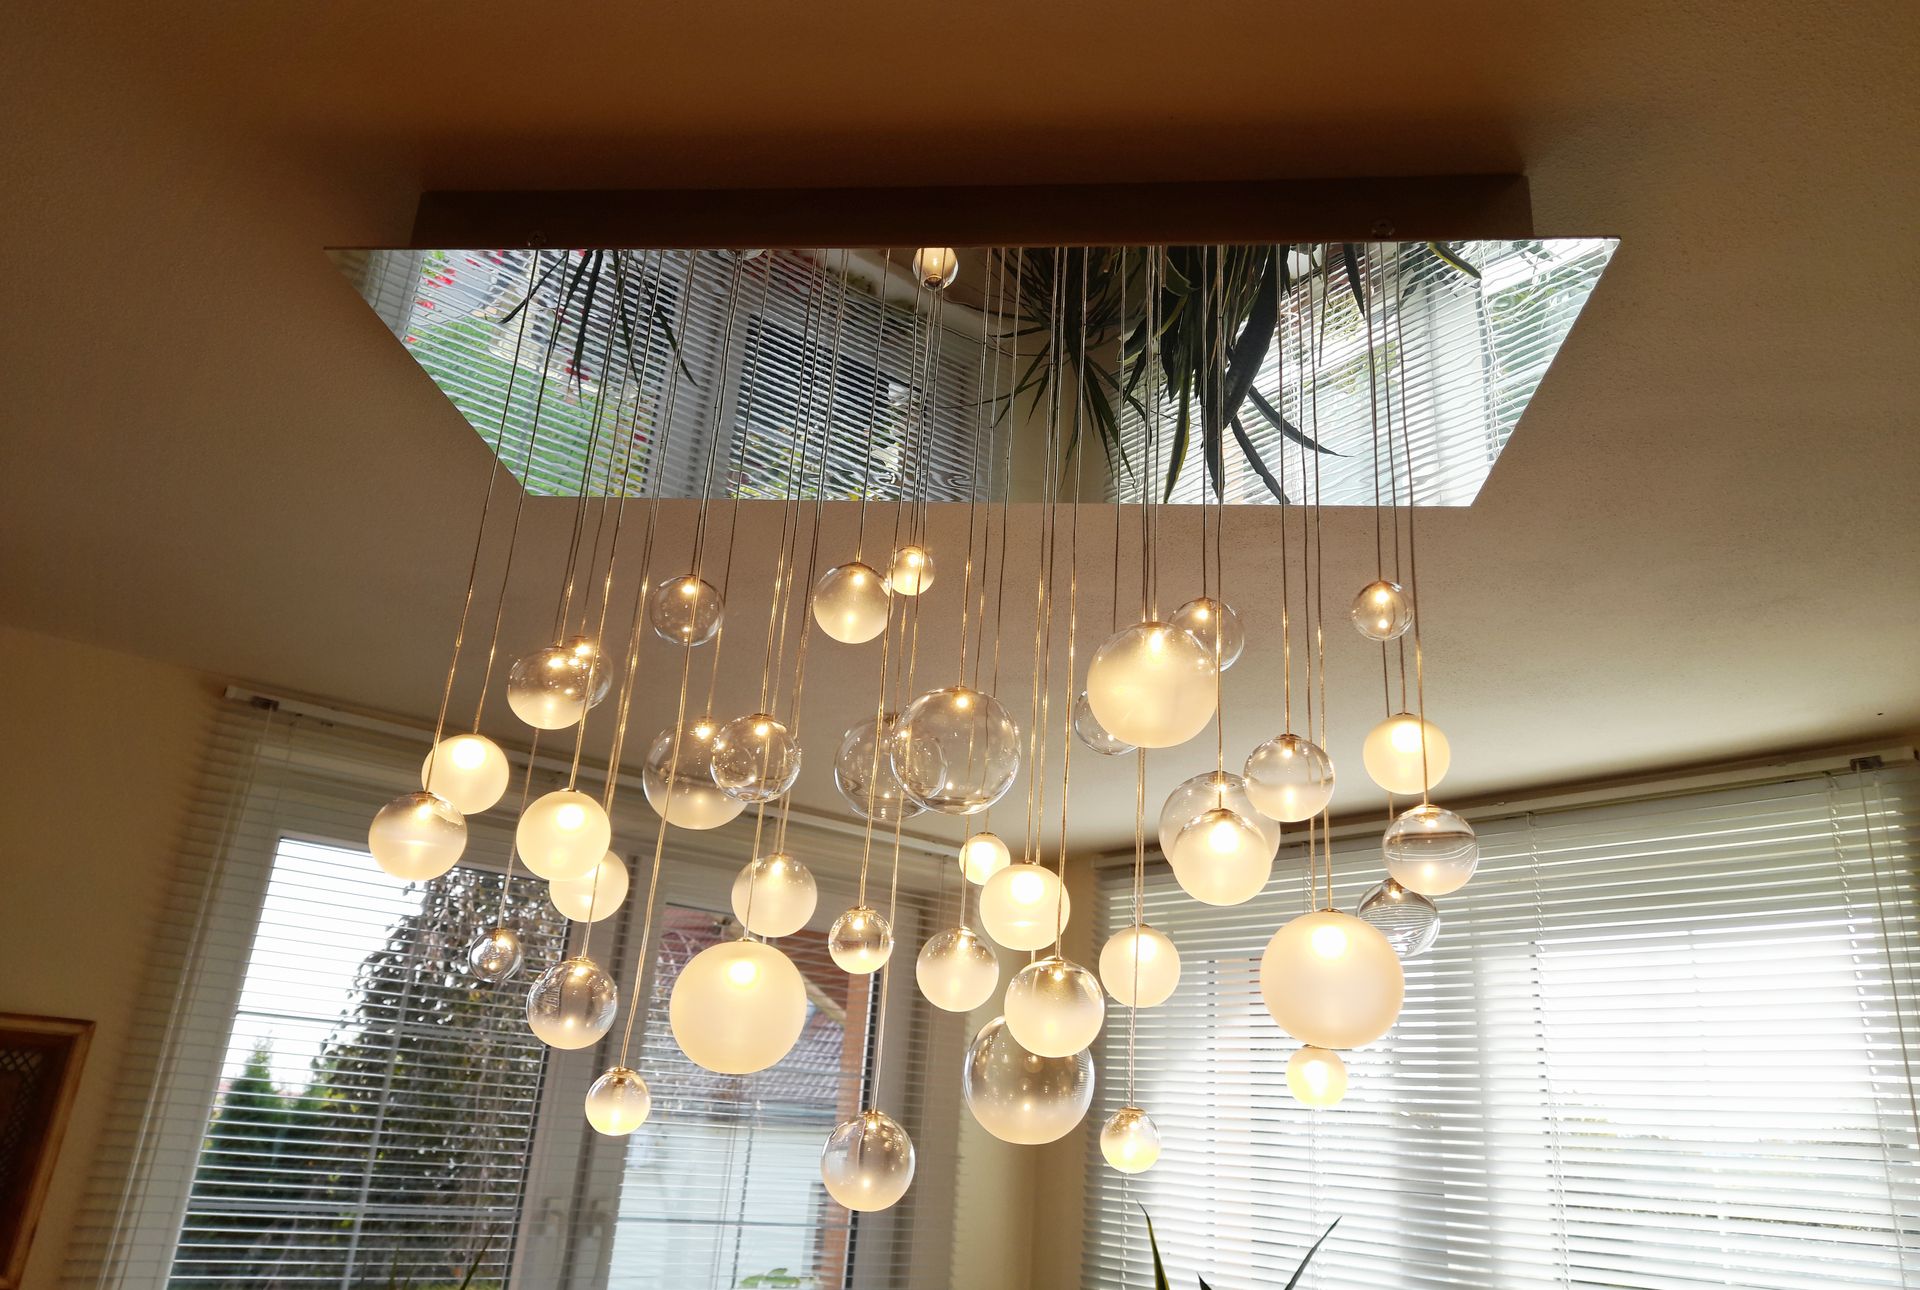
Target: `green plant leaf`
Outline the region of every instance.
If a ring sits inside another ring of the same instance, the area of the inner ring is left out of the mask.
[[[1249,464],[1280,504],[1288,504],[1289,500],[1277,480],[1262,459],[1244,428],[1240,419],[1237,415],[1228,420],[1234,436]]]
[[[1249,391],[1249,399],[1262,416],[1288,439],[1314,452],[1329,455],[1344,455],[1321,444],[1292,425],[1273,407],[1256,388]]]
[[[1307,1269],[1312,1259],[1339,1223],[1340,1218],[1336,1217],[1308,1250],[1291,1276],[1281,1290],[1293,1290]]]
[[[1429,242],[1428,245],[1438,258],[1459,272],[1477,281],[1482,277],[1480,270],[1456,253],[1450,244],[1441,242]]]
[[[1348,283],[1352,296],[1363,317],[1367,311],[1365,296],[1362,287],[1358,252],[1354,243],[1341,243],[1343,262],[1346,268]]]
[[[1155,1290],[1170,1290],[1170,1286],[1157,1245],[1157,1240],[1150,1214],[1141,1206],[1147,1227],[1154,1265],[1155,1281]]]
[[[1162,499],[1163,504],[1170,500],[1183,466],[1189,442],[1190,391],[1184,384],[1180,389],[1177,418],[1169,450],[1168,471]]]

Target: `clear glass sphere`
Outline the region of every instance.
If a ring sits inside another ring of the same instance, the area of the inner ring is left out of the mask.
[[[547,793],[527,806],[516,827],[516,847],[529,872],[550,880],[569,880],[589,875],[609,849],[612,828],[601,803],[582,791],[567,789]]]
[[[1368,892],[1359,903],[1355,915],[1379,930],[1403,961],[1423,953],[1434,943],[1440,930],[1441,916],[1433,901],[1389,878]]]
[[[1214,808],[1197,817],[1178,833],[1168,859],[1179,885],[1194,899],[1216,906],[1240,905],[1259,893],[1271,876],[1275,852],[1268,849],[1266,840],[1250,817],[1228,809]]]
[[[905,1130],[888,1115],[870,1109],[836,1126],[821,1154],[820,1173],[830,1198],[851,1211],[868,1212],[884,1210],[897,1203],[909,1188],[915,1172],[915,1149]]]
[[[895,550],[889,564],[888,587],[892,593],[911,597],[920,595],[931,588],[935,577],[935,567],[932,555],[922,547],[909,545]]]
[[[1411,627],[1413,617],[1411,603],[1400,584],[1380,579],[1369,584],[1355,596],[1350,613],[1356,629],[1368,639],[1379,642],[1389,642],[1400,637]]]
[[[995,1138],[1018,1145],[1037,1145],[1059,1140],[1082,1122],[1092,1102],[1096,1074],[1091,1053],[1084,1049],[1068,1057],[1044,1058],[1025,1050],[1007,1029],[1004,1017],[997,1017],[980,1030],[970,1046],[963,1072],[963,1094],[974,1119]]]
[[[1011,863],[1010,851],[1005,842],[992,832],[981,831],[967,838],[959,849],[958,862],[966,880],[976,885],[983,885],[994,875]]]
[[[704,830],[721,826],[740,816],[745,803],[721,790],[712,775],[713,742],[719,726],[709,718],[704,717],[681,727],[676,757],[675,730],[669,726],[654,739],[643,765],[642,784],[649,804],[675,827]]]
[[[774,1065],[794,1047],[806,1023],[808,1008],[804,979],[789,958],[773,946],[747,939],[712,945],[693,957],[676,977],[670,994],[669,1017],[672,1032],[683,1053],[699,1067],[722,1074],[749,1074]]]
[[[1054,954],[1023,966],[1010,980],[1005,997],[1005,1020],[1015,1039],[1030,1052],[1042,1057],[1065,1057],[1091,1046],[1104,1021],[1105,999],[1099,982],[1091,971]]]
[[[1477,837],[1469,822],[1454,812],[1430,803],[1407,810],[1388,827],[1381,844],[1390,877],[1401,886],[1425,896],[1443,896],[1458,890],[1470,880],[1477,867],[1480,852]]]
[[[1281,833],[1279,825],[1255,809],[1244,780],[1233,772],[1209,771],[1184,781],[1169,794],[1159,818],[1158,831],[1162,854],[1172,858],[1180,832],[1209,811],[1223,809],[1237,814],[1254,827],[1266,843],[1268,858],[1277,855]]]
[[[1303,822],[1317,816],[1329,803],[1335,786],[1334,765],[1325,750],[1298,735],[1287,733],[1266,741],[1254,749],[1245,761],[1243,781],[1248,797],[1259,814],[1280,822]]]
[[[1181,963],[1178,951],[1171,939],[1156,929],[1143,924],[1123,928],[1110,937],[1102,949],[1099,962],[1101,981],[1116,1001],[1127,1006],[1145,1008],[1157,1006],[1169,998],[1177,986],[1181,975]]]
[[[625,862],[614,852],[608,851],[588,874],[576,879],[550,880],[548,886],[550,902],[562,915],[575,922],[596,922],[606,918],[619,909],[629,890],[629,874]]]
[[[1125,1107],[1111,1115],[1103,1126],[1100,1139],[1102,1153],[1108,1164],[1123,1173],[1134,1174],[1144,1172],[1156,1163],[1161,1153],[1161,1140],[1156,1126],[1144,1110],[1136,1107]]]
[[[670,643],[691,647],[701,645],[711,640],[719,630],[724,616],[724,608],[719,591],[699,577],[690,574],[663,581],[650,595],[648,603],[648,619],[655,633]]]
[[[1210,660],[1217,656],[1220,670],[1230,668],[1243,652],[1245,641],[1244,629],[1238,614],[1229,604],[1203,595],[1187,602],[1171,616],[1170,624],[1186,631],[1199,643]]]
[[[912,263],[915,276],[926,290],[942,291],[955,281],[959,268],[959,259],[955,249],[947,247],[929,247],[916,250]]]
[[[1083,745],[1102,756],[1115,756],[1135,751],[1135,746],[1115,737],[1102,726],[1094,714],[1086,691],[1082,690],[1075,702],[1072,717],[1072,730]]]
[[[984,930],[999,946],[1018,951],[1038,950],[1052,944],[1058,930],[1064,928],[1071,915],[1071,903],[1056,874],[1040,865],[1023,862],[1010,864],[993,875],[983,887],[980,897],[980,917]]]
[[[597,666],[598,653],[591,640],[577,638],[542,648],[517,660],[509,673],[507,692],[510,709],[525,723],[539,729],[561,729],[576,723],[588,708],[605,696],[612,679],[611,670]]]
[[[1188,633],[1169,624],[1149,621],[1138,624],[1111,637],[1097,650],[1089,667],[1086,691],[1094,715],[1108,734],[1136,747],[1163,748],[1180,744],[1200,733],[1212,719],[1216,703],[1216,677],[1211,653]]]
[[[407,881],[425,882],[442,876],[458,862],[468,838],[465,817],[443,798],[423,790],[396,797],[377,812],[369,827],[369,848],[380,868],[390,876]]]
[[[577,955],[552,965],[532,985],[525,1008],[529,1028],[543,1042],[552,1047],[569,1050],[587,1047],[601,1039],[609,1031],[617,1011],[618,991],[612,976],[589,958]]]
[[[922,992],[935,1006],[949,1012],[967,1012],[987,1002],[999,982],[999,962],[991,947],[970,927],[960,926],[937,933],[922,946],[916,961],[916,979]]]
[[[1348,1079],[1344,1063],[1337,1053],[1321,1047],[1307,1046],[1297,1050],[1290,1058],[1285,1072],[1289,1089],[1296,1099],[1307,1106],[1324,1108],[1336,1105],[1344,1098]]]
[[[517,931],[508,926],[496,926],[481,931],[468,945],[466,955],[470,973],[480,981],[496,984],[509,979],[518,973],[524,962],[524,945]]]
[[[893,767],[889,748],[897,714],[887,713],[876,719],[865,720],[846,732],[834,761],[833,775],[835,786],[857,815],[885,825],[923,813],[926,808],[907,795]],[[923,759],[939,756],[937,746],[921,743],[913,752]],[[923,773],[938,776],[938,770],[930,768]]]
[[[842,643],[857,644],[872,640],[885,630],[889,619],[891,599],[887,583],[877,571],[864,563],[853,561],[832,568],[816,582],[813,597],[813,614],[818,625],[831,638]]]
[[[650,1090],[639,1074],[630,1068],[617,1066],[607,1070],[592,1083],[584,1098],[585,1114],[591,1126],[599,1133],[609,1136],[626,1136],[638,1129],[647,1119],[651,1109]]]
[[[890,921],[871,907],[859,905],[844,911],[834,922],[829,930],[828,949],[833,962],[851,975],[867,975],[879,970],[889,959],[894,942]]]
[[[1404,795],[1417,795],[1438,785],[1450,766],[1450,745],[1444,734],[1431,722],[1424,723],[1426,753],[1422,755],[1422,721],[1413,714],[1400,712],[1373,728],[1363,743],[1363,764],[1370,778],[1388,792]]]
[[[1399,1015],[1404,993],[1404,978],[1400,962],[1386,938],[1370,924],[1338,911],[1322,909],[1296,917],[1274,933],[1262,956],[1259,974],[1262,995],[1269,1012],[1284,1031],[1307,1044],[1327,1048],[1351,1049],[1363,1046],[1383,1036]]]
[[[797,779],[801,764],[801,747],[788,728],[768,713],[754,713],[733,719],[720,727],[713,737],[711,774],[716,785],[729,795],[747,804],[771,801],[788,791]]]
[[[1020,766],[1019,729],[995,697],[966,686],[953,686],[929,692],[912,701],[895,724],[889,747],[894,772],[909,795],[932,810],[952,815],[971,815],[988,809],[1010,789]]]
[[[813,875],[805,865],[788,852],[774,852],[747,862],[736,876],[730,894],[732,910],[749,932],[764,937],[784,937],[797,932],[813,917],[817,904],[817,886]]]
[[[423,788],[445,799],[463,815],[481,814],[497,804],[508,786],[510,767],[505,754],[491,739],[469,732],[445,738],[435,745],[422,763],[421,780]]]

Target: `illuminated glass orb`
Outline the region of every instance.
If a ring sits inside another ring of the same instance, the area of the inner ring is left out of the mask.
[[[1103,1125],[1100,1140],[1102,1153],[1108,1164],[1123,1173],[1134,1174],[1144,1172],[1156,1163],[1161,1153],[1160,1136],[1152,1120],[1142,1109],[1129,1106],[1115,1112]]]
[[[609,1031],[617,1011],[618,994],[614,979],[598,965],[584,956],[572,957],[550,966],[531,986],[526,1007],[526,1018],[534,1035],[551,1047],[570,1050],[587,1047],[601,1039]]]
[[[967,838],[959,850],[958,860],[962,873],[966,880],[976,885],[983,885],[994,875],[1011,863],[1010,852],[1005,842],[993,833],[982,831]]]
[[[1097,1036],[1104,1019],[1105,999],[1099,982],[1092,972],[1055,954],[1023,966],[1010,980],[1005,997],[1005,1019],[1017,1043],[1040,1057],[1065,1057],[1087,1048]]]
[[[1365,894],[1356,910],[1357,917],[1378,929],[1403,961],[1421,954],[1435,942],[1441,926],[1440,912],[1433,901],[1390,878]]]
[[[1040,865],[1022,862],[1010,864],[993,875],[984,886],[980,896],[980,915],[983,928],[998,945],[1017,951],[1037,950],[1052,944],[1059,928],[1064,928],[1071,914],[1071,903],[1056,874]]]
[[[1181,888],[1198,901],[1217,906],[1238,905],[1257,895],[1271,876],[1274,853],[1251,818],[1222,807],[1207,811],[1184,827],[1177,835],[1168,859]]]
[[[733,719],[720,727],[713,737],[711,771],[714,783],[730,796],[747,803],[769,802],[789,790],[799,775],[802,749],[786,726],[767,713],[754,713]]]
[[[912,701],[896,723],[889,746],[894,772],[909,795],[935,812],[970,816],[987,809],[1010,789],[1020,765],[1019,730],[1002,705],[990,695],[963,685],[934,690]]]
[[[735,914],[752,934],[767,937],[784,937],[800,930],[813,916],[817,903],[817,885],[809,869],[790,853],[774,852],[753,860],[741,868],[731,888],[731,904]]]
[[[1083,745],[1102,756],[1114,756],[1135,751],[1135,747],[1115,737],[1102,726],[1094,714],[1087,693],[1083,690],[1076,700],[1072,715],[1072,729]]]
[[[1413,616],[1411,602],[1400,585],[1391,581],[1381,580],[1369,584],[1356,595],[1350,611],[1352,620],[1357,630],[1368,639],[1379,642],[1389,642],[1402,636],[1412,625]]]
[[[444,799],[425,790],[405,794],[389,802],[376,813],[368,831],[369,849],[383,872],[404,881],[425,882],[442,876],[458,862],[467,841],[466,818]]]
[[[626,1136],[638,1129],[647,1119],[651,1109],[651,1096],[647,1085],[637,1072],[629,1068],[617,1066],[607,1070],[592,1083],[585,1097],[585,1112],[590,1125],[599,1133],[609,1136]]]
[[[816,584],[813,597],[813,611],[816,622],[829,637],[842,643],[857,644],[872,640],[884,631],[889,619],[891,599],[886,582],[878,572],[864,563],[854,561],[830,569]]]
[[[1449,810],[1430,803],[1407,810],[1387,828],[1381,845],[1390,876],[1401,886],[1425,896],[1443,896],[1462,888],[1474,874],[1480,856],[1476,833],[1464,818]]]
[[[1335,785],[1333,761],[1322,748],[1299,736],[1287,732],[1256,746],[1245,761],[1243,780],[1247,796],[1259,813],[1278,822],[1304,822],[1319,814],[1329,803]]]
[[[504,753],[491,739],[470,732],[443,739],[431,750],[422,764],[421,779],[422,787],[445,799],[463,815],[481,814],[497,804],[507,788],[511,768]]]
[[[669,1017],[672,1032],[684,1055],[702,1068],[722,1074],[749,1074],[776,1064],[794,1047],[806,1023],[808,1007],[804,979],[789,958],[773,946],[747,939],[715,944],[695,955],[676,977],[670,994]]]
[[[1111,736],[1137,747],[1162,748],[1180,744],[1200,733],[1214,717],[1217,682],[1211,653],[1185,631],[1165,623],[1149,621],[1128,628],[1107,640],[1095,654],[1089,668],[1086,691],[1094,716]]]
[[[907,795],[893,767],[889,746],[896,719],[895,713],[862,722],[847,731],[836,756],[833,772],[835,786],[858,816],[880,823],[891,823],[923,813],[926,808]],[[939,758],[938,746],[921,742],[911,751],[922,760]],[[938,777],[939,768],[929,765],[919,773],[927,777]]]
[[[742,813],[745,803],[723,791],[714,780],[712,767],[713,741],[719,727],[709,718],[701,718],[682,727],[676,752],[674,727],[668,727],[655,738],[643,765],[642,783],[648,803],[673,826],[691,829],[712,829],[730,822]]]
[[[1175,850],[1177,838],[1182,830],[1209,811],[1223,809],[1235,813],[1251,824],[1266,842],[1269,858],[1277,854],[1281,832],[1278,824],[1256,810],[1241,777],[1231,772],[1209,771],[1184,781],[1170,793],[1160,815],[1158,832],[1162,853],[1170,858]]]
[[[561,729],[578,722],[587,707],[603,698],[612,680],[611,670],[595,666],[597,653],[592,643],[584,638],[574,639],[543,648],[517,660],[509,673],[507,692],[510,709],[525,723],[539,729]]]
[[[830,1198],[851,1211],[870,1212],[885,1210],[898,1202],[909,1188],[915,1171],[915,1151],[909,1136],[895,1120],[878,1110],[868,1110],[836,1126],[822,1152],[819,1171]]]
[[[839,916],[830,928],[828,940],[829,953],[835,964],[851,975],[867,975],[880,969],[890,956],[894,941],[891,923],[870,906],[855,906]]]
[[[975,1120],[995,1138],[1018,1145],[1037,1145],[1058,1140],[1082,1123],[1094,1095],[1095,1071],[1091,1053],[1084,1049],[1068,1057],[1044,1058],[1025,1050],[1006,1027],[1005,1018],[995,1018],[982,1028],[970,1046],[963,1072],[963,1095]]]
[[[1373,1042],[1389,1030],[1399,1014],[1404,994],[1404,978],[1400,962],[1384,935],[1368,923],[1335,910],[1317,910],[1292,919],[1276,932],[1263,952],[1259,973],[1262,996],[1271,1015],[1284,1031],[1307,1044],[1325,1048],[1352,1049]]]
[[[936,1006],[949,1012],[967,1012],[987,1002],[999,981],[999,963],[993,950],[972,928],[961,926],[937,933],[922,946],[916,961],[916,979],[923,994]]]
[[[701,645],[711,640],[720,629],[724,613],[722,599],[717,589],[697,576],[690,574],[663,581],[650,595],[648,603],[649,622],[656,634],[673,643],[690,647]]]
[[[500,983],[516,975],[524,963],[524,945],[516,929],[504,926],[496,926],[480,932],[467,947],[467,960],[470,972],[476,978],[487,983]]]
[[[1189,601],[1176,610],[1170,620],[1171,625],[1186,631],[1201,645],[1209,659],[1217,657],[1220,670],[1229,669],[1244,651],[1245,634],[1239,615],[1230,605],[1218,600],[1203,596]]]
[[[918,248],[912,260],[914,274],[924,288],[934,291],[942,291],[956,280],[959,267],[959,259],[955,249],[946,247]]]
[[[1144,925],[1124,927],[1108,939],[1101,952],[1099,963],[1101,981],[1116,1001],[1126,1006],[1149,1008],[1163,1003],[1177,987],[1181,972],[1180,956],[1171,939],[1157,929]]]
[[[589,875],[609,849],[612,827],[600,803],[584,792],[568,789],[547,793],[527,806],[516,827],[516,847],[529,872],[550,880],[569,880]]]
[[[1294,1098],[1307,1106],[1323,1108],[1335,1106],[1344,1098],[1348,1079],[1344,1062],[1336,1053],[1321,1047],[1307,1046],[1298,1050],[1290,1057],[1286,1072],[1287,1084]]]
[[[620,907],[629,890],[629,876],[626,864],[617,854],[608,850],[592,871],[580,878],[549,881],[549,900],[562,915],[575,922],[597,922],[611,915]]]
[[[892,593],[911,597],[919,595],[930,589],[934,581],[935,569],[933,558],[924,548],[910,545],[896,550],[889,564],[888,587]]]
[[[1422,721],[1411,713],[1399,713],[1376,725],[1365,739],[1362,752],[1363,764],[1370,778],[1388,792],[1404,795],[1417,795],[1439,784],[1450,766],[1450,745],[1444,734],[1431,722],[1425,723],[1425,755],[1422,761]]]

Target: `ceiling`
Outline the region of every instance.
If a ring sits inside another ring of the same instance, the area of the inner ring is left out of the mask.
[[[1183,180],[1524,170],[1541,234],[1619,236],[1619,252],[1475,506],[1420,521],[1431,711],[1456,748],[1448,794],[1466,797],[1920,730],[1920,573],[1916,175],[1920,14],[1910,3],[1719,3],[1427,5],[1361,29],[1350,7],[1241,3],[955,6],[934,29],[905,29],[895,5],[639,5],[75,3],[15,8],[0,46],[0,222],[10,247],[0,441],[0,620],[373,710],[431,717],[487,468],[484,447],[328,263],[323,247],[402,243],[421,189]],[[1232,515],[1227,580],[1259,643],[1228,677],[1227,748],[1242,751],[1277,727],[1274,514]],[[751,700],[775,516],[743,514],[723,712]],[[1377,662],[1344,627],[1330,635],[1334,756],[1349,767],[1379,706]],[[536,640],[564,550],[567,502],[535,500],[508,645]],[[872,650],[821,649],[810,664],[808,726],[837,733],[871,702]],[[1106,846],[1131,833],[1131,773],[1076,758],[1074,837]],[[1356,588],[1370,573],[1365,515],[1329,514],[1327,586]],[[1154,760],[1154,794],[1209,764],[1200,740]],[[684,505],[663,513],[663,562],[684,562],[691,528]],[[803,803],[834,806],[822,738],[799,789]],[[674,706],[664,685],[637,704],[635,726],[650,734]],[[1100,561],[1111,526],[1089,509],[1083,560]],[[1004,666],[1024,684],[1026,646],[1009,630]],[[1189,574],[1169,556],[1162,585],[1183,598]],[[1341,809],[1374,809],[1350,772]],[[1087,587],[1081,613],[1104,625],[1110,608]],[[829,540],[848,542],[850,516],[830,515]],[[926,675],[954,666],[929,644]]]

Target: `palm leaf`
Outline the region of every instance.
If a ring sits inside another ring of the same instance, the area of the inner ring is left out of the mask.
[[[1367,311],[1366,302],[1361,283],[1358,252],[1354,243],[1341,243],[1341,249],[1343,262],[1347,273],[1348,284],[1356,305],[1364,316]]]
[[[1158,1247],[1150,1214],[1142,1206],[1142,1212],[1147,1226],[1155,1273],[1155,1290],[1171,1290]]]
[[[1293,1290],[1306,1271],[1311,1261],[1322,1245],[1341,1220],[1337,1216],[1309,1249],[1292,1275],[1281,1290]]]
[[[1265,419],[1289,439],[1303,447],[1315,452],[1328,455],[1344,455],[1323,445],[1295,427],[1280,414],[1257,389],[1250,389],[1248,396],[1249,400]]]
[[[1428,245],[1438,258],[1453,268],[1477,281],[1481,279],[1481,272],[1477,267],[1468,262],[1452,249],[1451,244],[1440,242],[1429,242]]]
[[[1277,500],[1284,505],[1290,503],[1279,482],[1265,464],[1244,428],[1241,420],[1237,415],[1229,418],[1229,424],[1236,440],[1249,464]]]

